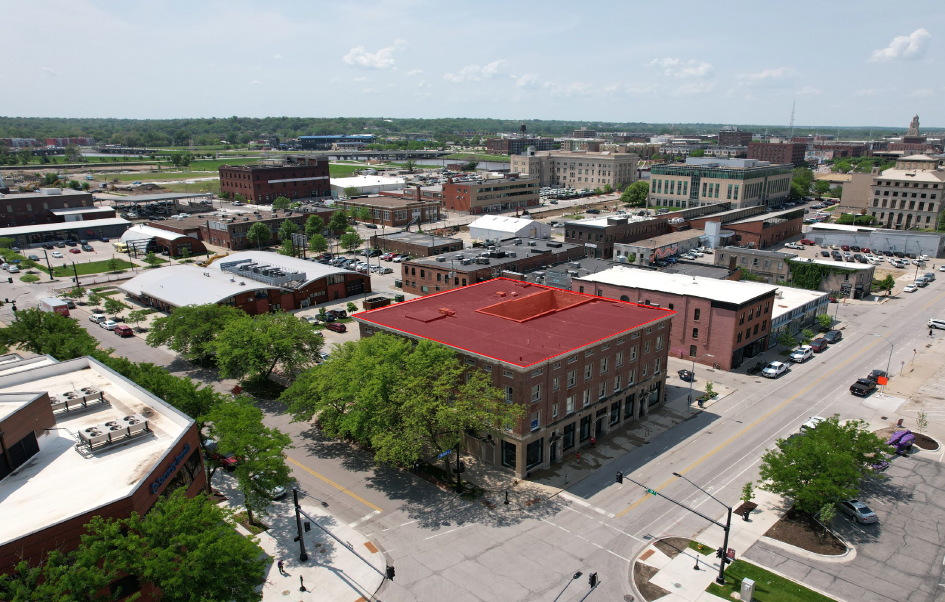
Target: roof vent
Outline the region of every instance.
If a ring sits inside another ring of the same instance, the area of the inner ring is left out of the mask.
[[[456,312],[454,310],[447,308],[439,308],[439,313],[448,316],[454,316]]]
[[[245,286],[245,282],[244,281],[240,281],[239,285],[241,286]]]

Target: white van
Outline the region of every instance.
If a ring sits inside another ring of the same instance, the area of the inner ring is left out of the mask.
[[[91,314],[89,317],[89,321],[93,322],[94,323],[100,323],[105,322],[107,318],[104,314]]]

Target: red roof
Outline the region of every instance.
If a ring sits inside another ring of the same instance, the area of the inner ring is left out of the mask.
[[[550,287],[501,278],[480,283],[357,314],[353,316],[364,323],[373,324],[414,336],[430,339],[455,348],[523,367],[561,355],[660,319],[672,316],[676,312]]]

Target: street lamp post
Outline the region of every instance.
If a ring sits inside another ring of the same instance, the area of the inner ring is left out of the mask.
[[[720,557],[720,566],[719,573],[716,579],[716,583],[724,586],[725,582],[724,575],[725,567],[729,556],[727,556],[732,514],[732,507],[719,500],[684,476],[674,471],[673,475],[686,481],[704,493],[727,509],[727,519],[724,528],[724,536],[722,550]]]
[[[704,357],[714,357],[714,354],[706,354],[692,359],[692,367],[690,379],[689,384],[689,393],[687,407],[687,415],[691,415],[692,394],[693,390],[693,385],[695,378],[695,363],[698,359],[702,359]]]
[[[894,348],[894,344],[883,336],[878,334],[872,335],[878,337],[882,340],[890,344],[890,350],[887,363],[886,377],[888,382],[889,375],[889,371],[891,366],[891,360]],[[887,385],[884,384],[881,394],[885,395],[885,390]]]

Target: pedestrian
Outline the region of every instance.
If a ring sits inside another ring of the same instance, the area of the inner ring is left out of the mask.
[[[277,563],[278,571],[279,569],[280,574],[284,575],[286,574],[284,568],[284,563],[282,559],[279,559]]]
[[[932,337],[933,335],[933,330],[931,327],[929,330],[929,337]]]

